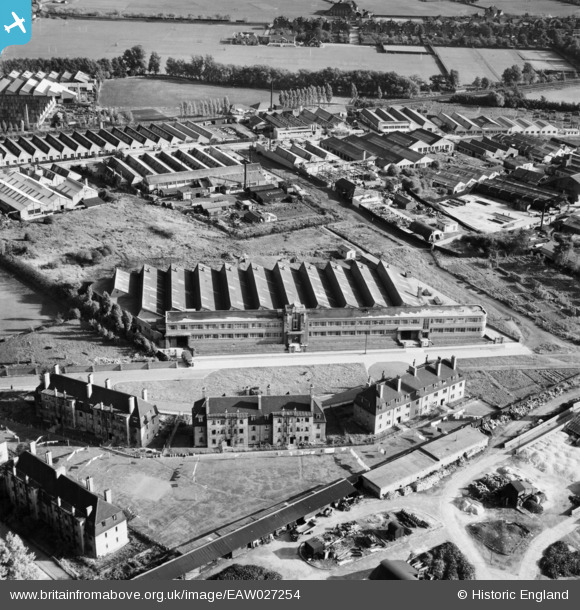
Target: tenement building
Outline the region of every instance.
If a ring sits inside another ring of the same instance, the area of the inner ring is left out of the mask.
[[[448,360],[427,361],[423,364],[410,366],[406,374],[374,384],[358,394],[354,401],[354,420],[370,433],[380,434],[396,425],[428,413],[438,406],[449,404],[463,398],[465,391],[465,377],[457,366],[457,360],[455,356]]]
[[[50,426],[56,425],[65,430],[82,432],[92,434],[103,443],[117,445],[144,447],[152,441],[159,429],[159,414],[156,406],[148,401],[145,389],[141,398],[111,389],[109,381],[104,388],[95,384],[91,373],[86,382],[56,373],[45,373],[42,384],[36,390],[36,407],[37,415]]]
[[[60,539],[77,553],[95,558],[101,557],[119,549],[128,543],[127,521],[122,509],[112,504],[111,490],[104,490],[104,498],[94,493],[92,477],[86,477],[85,486],[66,476],[66,470],[64,465],[54,469],[50,450],[43,459],[36,455],[36,446],[33,441],[29,450],[5,463],[0,470],[0,489],[15,510],[45,524],[57,534]]]
[[[460,305],[420,281],[409,271],[404,272],[368,255],[364,263],[358,260],[331,261],[323,265],[278,262],[271,269],[252,262],[242,265],[224,264],[218,269],[199,263],[192,271],[179,268],[158,269],[147,266],[132,273],[117,269],[113,278],[94,284],[95,294],[109,293],[114,302],[131,312],[142,331],[163,348],[180,348],[199,349],[202,353],[231,351],[244,352],[278,348],[290,351],[356,348],[365,345],[379,349],[403,341],[420,344],[460,337],[476,340],[485,336],[486,312],[480,305]]]
[[[326,436],[326,419],[318,399],[311,395],[287,395],[281,396],[258,395],[254,396],[239,396],[205,397],[195,403],[192,411],[193,419],[193,437],[194,447],[207,447],[212,448],[235,447],[282,446],[308,444],[324,444]]]

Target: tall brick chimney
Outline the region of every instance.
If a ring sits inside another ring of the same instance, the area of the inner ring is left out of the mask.
[[[53,465],[53,460],[52,453],[51,451],[47,451],[45,455],[45,460],[48,465],[51,466]]]

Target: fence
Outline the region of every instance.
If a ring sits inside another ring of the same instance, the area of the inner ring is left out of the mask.
[[[117,371],[142,370],[187,368],[186,365],[177,361],[153,361],[151,362],[138,362],[122,363],[99,365],[73,365],[61,366],[62,372],[66,374]],[[14,377],[32,375],[40,375],[45,369],[39,366],[17,366],[15,367],[4,367],[0,368],[0,377]]]

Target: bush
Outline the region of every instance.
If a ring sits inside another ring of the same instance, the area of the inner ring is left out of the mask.
[[[51,215],[47,216],[45,216],[43,221],[45,225],[50,225],[54,224],[54,217]]]
[[[544,512],[543,506],[533,499],[529,498],[523,503],[523,508],[527,510],[533,514],[540,514]]]
[[[547,548],[539,562],[542,573],[550,578],[555,579],[563,577],[580,576],[580,552],[571,550],[563,541],[558,541]]]
[[[255,565],[248,565],[234,564],[209,578],[208,580],[282,580],[282,576],[277,572]]]

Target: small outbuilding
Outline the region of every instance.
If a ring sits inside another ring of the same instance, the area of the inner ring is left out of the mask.
[[[371,574],[369,577],[370,580],[418,580],[419,573],[416,569],[406,562],[401,560],[394,560],[384,559],[379,565]]]

